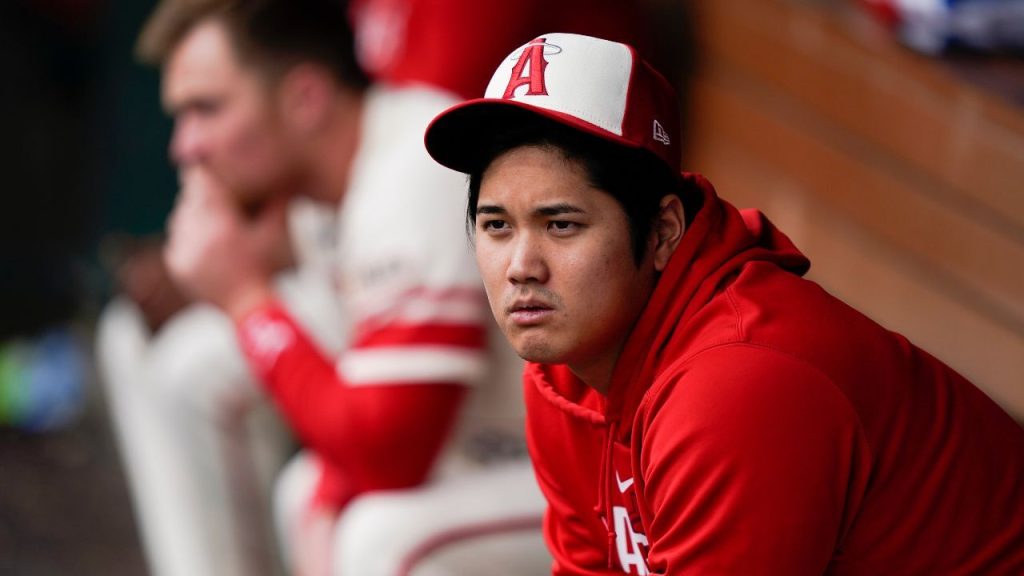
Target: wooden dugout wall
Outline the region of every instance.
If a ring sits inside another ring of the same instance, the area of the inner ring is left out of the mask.
[[[692,4],[698,58],[688,115],[690,140],[685,166],[708,176],[722,195],[740,207],[761,207],[812,260],[811,278],[885,326],[902,333],[967,376],[1024,423],[1024,109],[962,80],[945,65],[900,48],[881,28],[834,3],[787,0],[708,0]]]

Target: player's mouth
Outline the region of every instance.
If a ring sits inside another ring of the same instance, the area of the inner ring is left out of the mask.
[[[506,313],[511,322],[520,327],[526,327],[539,325],[551,317],[554,313],[553,307],[542,300],[532,299],[522,299],[516,301],[506,309]]]

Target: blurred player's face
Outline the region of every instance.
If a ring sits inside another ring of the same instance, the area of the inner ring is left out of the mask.
[[[634,259],[628,219],[618,202],[607,193],[592,187],[580,163],[567,159],[558,151],[548,147],[525,146],[500,155],[484,172],[477,207],[476,256],[494,315],[514,349],[526,360],[543,363],[566,363],[579,375],[595,371],[610,371],[651,292],[656,274],[649,256],[638,266]]]
[[[274,105],[273,90],[268,80],[252,67],[240,64],[225,27],[212,19],[194,27],[175,48],[166,62],[163,77],[163,103],[174,118],[175,126],[170,148],[172,160],[180,167],[201,166],[211,172],[235,195],[242,206],[252,208],[261,204],[269,195],[282,192],[292,179],[296,161],[283,136],[283,125]]]

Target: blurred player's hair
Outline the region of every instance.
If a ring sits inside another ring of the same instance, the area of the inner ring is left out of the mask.
[[[526,113],[516,122],[508,122],[513,126],[494,134],[489,146],[480,151],[475,163],[477,167],[469,175],[467,214],[467,229],[472,236],[476,223],[476,210],[484,172],[497,157],[516,148],[524,146],[551,147],[560,152],[567,160],[579,162],[592,186],[609,194],[619,203],[628,218],[634,258],[638,265],[646,254],[646,242],[655,218],[659,212],[661,199],[669,194],[678,195],[683,202],[687,221],[691,220],[700,206],[701,195],[669,168],[665,162],[646,150],[628,148],[545,119]]]
[[[144,25],[136,46],[136,55],[143,62],[161,66],[188,33],[199,24],[212,20],[224,24],[239,60],[257,68],[275,78],[298,63],[313,63],[326,68],[341,85],[361,90],[370,83],[356,61],[353,36],[344,7],[347,3],[337,0],[162,0]]]

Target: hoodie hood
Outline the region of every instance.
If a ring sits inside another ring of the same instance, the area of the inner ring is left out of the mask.
[[[798,275],[805,275],[810,265],[808,259],[761,212],[754,210],[739,210],[717,196],[711,184],[700,174],[684,173],[682,177],[688,187],[702,196],[702,205],[684,233],[683,238],[658,281],[647,305],[634,328],[616,365],[607,397],[604,401],[595,400],[589,389],[564,366],[529,365],[526,374],[538,387],[541,394],[565,412],[600,427],[631,420],[644,394],[668,362],[674,361],[684,354],[688,341],[684,336],[688,323],[748,262],[767,261]],[[628,434],[631,426],[617,427],[619,434]]]

